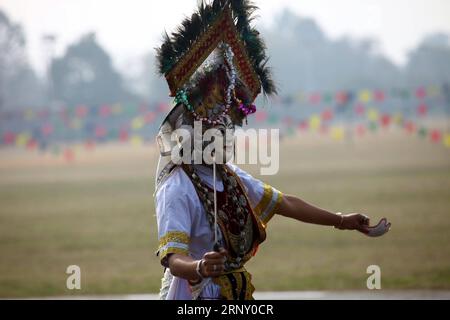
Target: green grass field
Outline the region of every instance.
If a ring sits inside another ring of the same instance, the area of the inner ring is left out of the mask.
[[[248,265],[257,290],[317,290],[366,289],[366,268],[370,265],[380,265],[382,273],[382,286],[386,289],[450,289],[450,149],[401,133],[379,133],[351,143],[330,141],[326,138],[303,136],[282,142],[280,158],[280,174],[262,179],[286,193],[295,194],[312,203],[334,211],[367,213],[375,220],[387,216],[393,224],[391,232],[383,238],[370,239],[357,233],[339,231],[329,228],[302,224],[277,216],[269,224],[267,241],[262,245],[257,255]],[[0,150],[0,297],[16,297],[95,294],[152,293],[158,292],[162,270],[153,252],[158,248],[153,202],[153,173],[155,166],[155,150],[152,146],[132,147],[107,146],[81,157],[73,164],[67,164],[62,160],[15,150]],[[66,289],[66,268],[70,265],[80,265],[82,272],[82,290],[73,292]],[[257,167],[246,168],[257,176]]]

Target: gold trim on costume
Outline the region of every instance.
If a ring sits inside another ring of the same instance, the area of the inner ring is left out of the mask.
[[[255,211],[261,220],[265,227],[267,224],[275,214],[278,207],[281,202],[283,197],[283,193],[272,187],[270,185],[264,184],[264,190],[262,198],[258,204],[255,208]]]
[[[168,244],[169,242],[173,242],[185,244],[189,244],[190,240],[190,239],[189,235],[184,232],[176,231],[170,231],[172,232],[167,232],[164,236],[160,238],[159,243],[159,247],[161,248]]]
[[[259,217],[263,213],[269,204],[272,199],[273,194],[273,190],[271,186],[266,184],[264,184],[264,190],[263,195],[260,201],[256,207],[255,206],[255,211]]]
[[[244,300],[254,300],[253,295],[255,288],[251,282],[252,278],[251,274],[247,272],[243,267],[241,269],[233,271],[215,278],[213,278],[213,282],[220,287],[221,298],[225,300],[235,300],[233,293],[233,287],[227,274],[232,276],[236,282],[236,293],[238,298],[240,297],[243,289],[243,284],[241,274],[245,277],[246,281],[246,290],[244,296]]]
[[[170,254],[178,254],[186,256],[190,255],[188,249],[185,249],[173,247],[168,247],[167,249],[157,252],[159,253],[159,257],[161,261],[165,261],[163,260]]]
[[[223,12],[206,32],[201,35],[199,39],[195,41],[191,48],[180,60],[171,71],[166,74],[166,77],[172,96],[175,96],[177,91],[183,86],[217,46],[222,41],[226,42],[232,49],[235,55],[234,60],[240,75],[252,94],[253,101],[261,91],[261,85],[258,77],[253,68],[245,47],[240,38],[229,8],[226,8]]]
[[[283,198],[283,193],[279,191],[277,191],[277,198],[272,209],[262,218],[264,225],[268,225],[267,224],[272,218],[276,212]]]
[[[157,254],[162,262],[165,258],[168,254],[177,254],[188,255],[190,251],[188,251],[190,239],[189,235],[183,232],[177,231],[172,231],[167,233],[162,237],[160,238],[159,243],[159,247],[157,251]]]

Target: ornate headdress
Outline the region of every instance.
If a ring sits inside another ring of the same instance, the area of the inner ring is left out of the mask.
[[[161,47],[157,49],[157,59],[160,74],[165,76],[169,87],[171,96],[175,98],[175,106],[163,122],[158,139],[162,157],[166,157],[173,146],[169,135],[175,128],[175,124],[180,115],[186,114],[190,115],[192,120],[197,120],[213,126],[222,115],[229,115],[235,125],[242,125],[243,120],[250,114],[257,112],[253,102],[262,90],[265,95],[271,95],[277,92],[267,64],[266,48],[257,30],[251,26],[253,14],[257,8],[250,0],[214,0],[208,4],[202,1],[197,11],[190,18],[186,18],[178,29],[170,36],[166,33]],[[158,168],[157,177],[161,175]]]

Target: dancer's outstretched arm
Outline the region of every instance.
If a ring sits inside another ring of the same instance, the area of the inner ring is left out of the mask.
[[[283,195],[283,197],[276,213],[280,215],[298,220],[307,223],[328,226],[333,226],[339,229],[346,230],[357,230],[367,234],[370,221],[369,217],[362,214],[356,213],[348,214],[344,215],[333,213],[310,204],[299,198],[291,195]]]

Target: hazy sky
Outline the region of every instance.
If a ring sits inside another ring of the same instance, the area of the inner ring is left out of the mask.
[[[34,65],[42,70],[45,54],[41,39],[43,34],[50,33],[58,35],[57,54],[62,53],[66,45],[77,39],[85,32],[96,31],[100,42],[113,54],[117,64],[123,68],[128,60],[144,54],[158,45],[163,29],[172,30],[184,16],[190,14],[196,6],[197,0],[40,0],[0,0],[0,9],[4,10],[13,20],[23,25],[27,36],[30,56]],[[379,39],[382,52],[399,64],[404,62],[408,51],[415,47],[417,43],[426,34],[438,31],[450,32],[450,0],[290,0],[256,0],[259,7],[260,24],[270,26],[275,16],[286,7],[299,15],[314,18],[330,38],[338,38],[345,35],[358,38],[365,37],[375,37]]]

